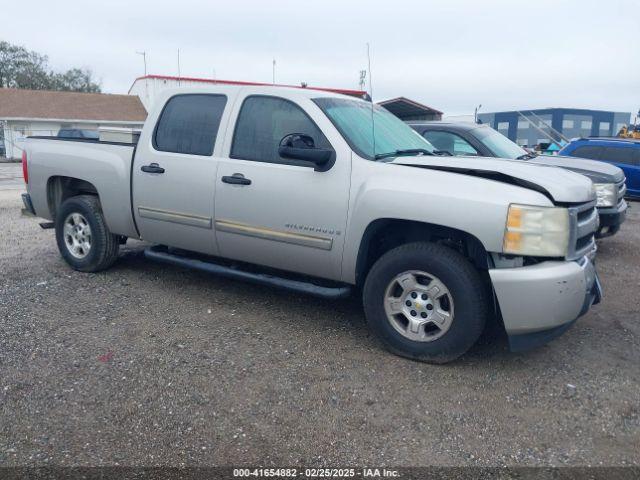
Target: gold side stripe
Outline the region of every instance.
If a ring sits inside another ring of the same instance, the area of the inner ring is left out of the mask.
[[[212,229],[212,219],[209,217],[205,217],[182,213],[146,207],[138,207],[138,210],[140,217],[191,226],[209,229]]]
[[[233,233],[258,238],[326,250],[332,250],[333,239],[329,237],[323,237],[307,235],[266,228],[253,226],[226,220],[215,220],[215,227],[217,231]]]

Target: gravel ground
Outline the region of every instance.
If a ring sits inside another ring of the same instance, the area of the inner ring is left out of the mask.
[[[150,263],[141,258],[142,243],[129,242],[114,269],[94,275],[71,271],[57,254],[53,231],[38,228],[38,220],[20,216],[19,189],[0,190],[0,465],[297,465],[301,466],[544,465],[640,465],[640,296],[640,204],[634,204],[622,233],[600,243],[599,267],[606,298],[566,334],[545,347],[522,355],[507,352],[503,338],[483,343],[451,365],[435,366],[413,362],[387,354],[367,332],[358,300],[326,301],[218,278],[191,271]]]

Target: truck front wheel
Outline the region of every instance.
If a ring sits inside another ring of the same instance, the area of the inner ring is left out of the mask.
[[[57,212],[55,222],[56,239],[59,251],[66,262],[74,269],[85,272],[96,272],[110,267],[118,257],[119,245],[119,237],[110,232],[105,223],[99,199],[92,195],[79,195],[67,199],[60,206]]]
[[[363,291],[363,302],[368,325],[390,351],[401,356],[432,363],[445,363],[455,359],[467,351],[477,340],[483,331],[488,311],[488,301],[485,287],[479,274],[466,258],[457,252],[444,246],[425,242],[407,244],[390,250],[377,260],[367,276]]]

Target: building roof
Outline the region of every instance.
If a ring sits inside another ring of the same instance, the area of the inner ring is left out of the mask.
[[[378,105],[382,106],[397,116],[411,116],[422,115],[426,113],[443,115],[443,112],[431,107],[419,103],[404,97],[395,98],[379,102]]]
[[[236,85],[241,86],[273,86],[278,87],[301,88],[324,91],[368,99],[369,97],[366,91],[358,90],[344,89],[330,88],[294,85],[274,84],[269,83],[253,82],[229,80],[186,77],[182,77],[158,75],[149,75],[145,76],[139,77],[133,82],[146,79],[152,80],[157,79],[161,80],[180,81],[201,83],[210,84]],[[128,90],[130,92],[134,85]]]
[[[518,112],[527,113],[533,112],[539,114],[555,112],[560,111],[565,113],[590,115],[594,113],[616,114],[631,115],[631,112],[624,112],[604,110],[579,108],[559,107],[548,107],[546,108],[525,109],[504,111],[486,112],[478,112],[478,116],[486,115],[505,114],[517,114]]]
[[[0,119],[20,118],[25,119],[55,119],[142,122],[146,119],[147,113],[138,96],[88,93],[0,88]]]

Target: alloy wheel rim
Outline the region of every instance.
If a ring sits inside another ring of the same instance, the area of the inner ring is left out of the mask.
[[[443,336],[450,328],[454,319],[454,302],[450,291],[442,281],[430,273],[417,270],[401,272],[392,279],[385,290],[384,305],[388,321],[398,333],[411,340],[422,342],[431,342]]]
[[[66,218],[63,225],[63,232],[65,244],[70,254],[78,259],[83,259],[88,255],[91,249],[92,237],[91,228],[86,218],[81,213],[71,213]]]

